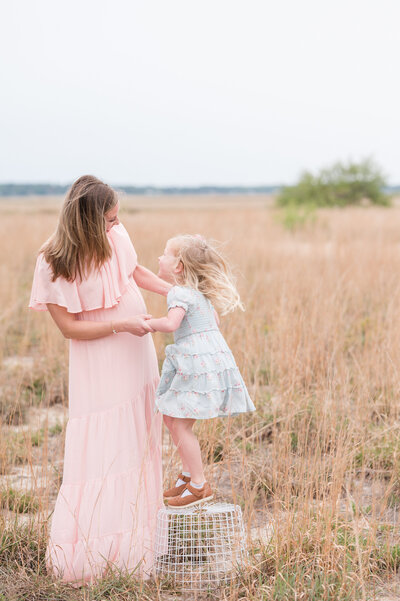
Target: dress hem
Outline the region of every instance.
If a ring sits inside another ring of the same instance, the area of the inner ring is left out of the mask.
[[[226,413],[221,413],[214,415],[210,415],[203,417],[197,415],[189,416],[183,416],[182,414],[178,415],[174,415],[164,412],[157,408],[155,413],[159,413],[163,415],[180,419],[189,419],[202,420],[213,419],[221,417],[235,417],[242,414],[251,413],[257,410],[256,408],[243,411],[234,412]]]

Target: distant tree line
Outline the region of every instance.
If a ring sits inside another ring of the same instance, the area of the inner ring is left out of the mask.
[[[167,187],[145,186],[114,186],[116,189],[132,195],[185,195],[208,194],[272,194],[280,191],[280,186],[210,186],[184,187],[173,186]],[[40,195],[64,195],[71,185],[41,184],[31,184],[5,183],[0,185],[0,196],[17,196]]]
[[[192,186],[168,186],[164,187],[150,186],[115,186],[116,189],[131,195],[186,195],[229,194],[276,194],[276,204],[281,207],[306,207],[311,210],[321,207],[328,207],[367,204],[389,205],[391,200],[391,194],[400,192],[400,186],[388,186],[384,175],[381,170],[372,159],[368,158],[357,163],[353,162],[344,163],[338,162],[313,174],[307,171],[303,173],[296,184],[291,186],[220,186],[216,185]],[[30,184],[6,183],[0,185],[0,196],[57,195],[65,195],[70,185],[60,185],[44,183],[38,184]]]
[[[65,194],[69,186],[56,185],[52,184],[31,184],[5,183],[0,185],[0,196],[16,196],[39,195],[54,195]]]

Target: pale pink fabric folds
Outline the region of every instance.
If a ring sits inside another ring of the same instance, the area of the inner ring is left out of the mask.
[[[137,256],[128,234],[123,224],[113,227],[108,234],[108,238],[113,251],[112,257],[98,270],[94,271],[84,279],[77,278],[74,282],[68,282],[63,278],[59,278],[53,283],[51,269],[44,258],[40,253],[37,259],[29,306],[36,310],[47,310],[46,303],[53,303],[67,308],[68,312],[77,313],[102,308],[107,309],[115,306],[122,295],[137,264]]]
[[[154,397],[159,378],[156,354],[150,333],[141,339],[126,332],[91,341],[70,340],[69,385],[69,418],[66,431],[63,478],[52,517],[50,535],[46,555],[47,567],[59,578],[78,585],[93,581],[104,574],[108,564],[146,576],[152,568],[156,515],[162,503],[161,444],[161,417],[154,413]],[[124,226],[118,224],[108,233],[113,252],[112,257],[101,269],[84,280],[71,283],[61,278],[52,283],[50,269],[42,255],[38,256],[32,289],[30,308],[46,311],[46,303],[59,304],[82,320],[114,320],[147,312],[143,298],[132,276],[138,259]]]

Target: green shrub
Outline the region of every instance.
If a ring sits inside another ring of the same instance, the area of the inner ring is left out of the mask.
[[[282,211],[279,212],[277,219],[286,229],[292,232],[303,228],[309,224],[314,224],[316,220],[316,206],[310,203],[296,204],[295,202],[291,202],[284,205]]]
[[[373,204],[386,206],[390,204],[390,198],[384,191],[386,184],[385,178],[380,169],[370,158],[358,163],[350,162],[346,164],[338,162],[329,168],[321,169],[317,176],[305,171],[296,185],[284,187],[277,198],[277,204],[282,207],[305,205],[319,207],[324,207],[356,205],[367,201]]]

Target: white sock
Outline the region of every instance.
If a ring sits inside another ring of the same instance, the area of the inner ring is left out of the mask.
[[[175,486],[180,486],[184,484],[186,484],[186,482],[180,478],[178,478],[175,484]],[[183,471],[181,472],[183,476],[190,478],[191,475],[190,472],[187,472]]]
[[[204,488],[203,487],[205,483],[205,481],[199,484],[195,484],[191,479],[190,485],[195,488],[198,489]]]
[[[191,481],[190,484],[193,487],[197,489],[200,489],[204,487],[205,481],[204,482],[200,484],[196,484]],[[193,494],[186,488],[183,492],[181,496],[183,498],[191,494]]]

